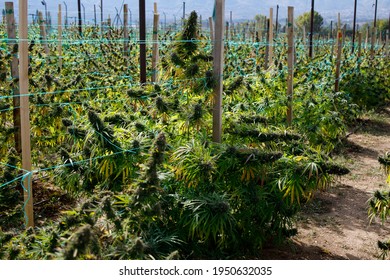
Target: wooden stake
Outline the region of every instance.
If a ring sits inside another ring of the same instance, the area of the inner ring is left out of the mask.
[[[128,4],[124,4],[124,57],[127,58],[129,49],[129,39],[128,22]]]
[[[24,210],[26,214],[26,223],[27,227],[34,227],[33,198],[33,193],[31,175],[32,166],[31,161],[30,123],[29,116],[29,107],[28,84],[29,86],[28,69],[28,9],[27,0],[19,0],[19,67],[19,87],[21,96],[20,100],[21,120],[22,159],[22,167],[25,173],[24,184],[25,191],[24,192],[24,197],[25,205]]]
[[[222,104],[223,82],[223,73],[224,51],[224,28],[225,4],[225,0],[216,0],[216,4],[215,6],[216,10],[215,29],[215,36],[213,54],[213,71],[215,82],[214,94],[213,115],[213,141],[217,143],[221,143],[222,139]]]
[[[42,38],[42,39],[41,43],[43,44],[46,55],[49,56],[50,52],[47,43],[46,28],[46,24],[44,24],[44,22],[42,12],[39,12],[40,30],[40,34]]]
[[[269,50],[268,61],[268,68],[272,67],[273,63],[273,8],[270,8],[269,28],[269,47],[268,52]]]
[[[157,12],[157,5],[155,2],[155,10],[153,28],[153,41],[152,60],[152,82],[154,83],[158,82],[158,68],[159,52],[158,33],[159,18],[159,14]]]
[[[269,65],[269,51],[270,45],[269,38],[270,38],[269,34],[270,26],[270,22],[268,18],[266,21],[266,38],[265,60],[265,66],[264,64],[265,69],[268,69]]]
[[[5,4],[6,18],[8,39],[8,43],[12,54],[13,54],[11,64],[11,74],[14,81],[19,79],[19,69],[18,67],[19,61],[17,57],[17,52],[14,48],[16,44],[14,8],[13,2],[6,2]],[[20,125],[21,127],[20,120],[20,98],[19,87],[15,86],[13,89],[13,96],[14,94],[13,103],[14,111],[13,109],[14,134],[15,148],[18,154],[21,154],[21,142]]]
[[[358,32],[358,58],[362,57],[361,56],[362,46],[362,33],[360,32]]]
[[[346,24],[344,24],[343,29],[342,35],[343,39],[342,45],[344,46],[345,45],[346,33]]]
[[[372,28],[371,44],[371,61],[374,57],[375,49],[376,42],[376,38],[377,28],[375,27]]]
[[[225,33],[226,41],[230,40],[229,39],[229,23],[227,20],[226,23],[225,31],[226,35]]]
[[[59,68],[61,71],[62,67],[62,17],[61,4],[59,4],[58,7],[58,48],[59,64]]]
[[[287,89],[288,106],[287,111],[287,122],[288,126],[292,126],[293,112],[292,104],[293,98],[293,89],[294,67],[294,7],[289,6],[288,9],[288,22],[287,26],[288,46],[288,66]]]
[[[338,29],[337,39],[338,45],[337,51],[336,70],[335,90],[335,92],[339,92],[340,74],[341,61],[342,49],[343,45],[342,44],[343,40],[342,37],[342,33],[341,29]]]
[[[210,33],[210,39],[213,45],[214,38],[214,34],[213,21],[212,17],[209,17],[209,21]]]

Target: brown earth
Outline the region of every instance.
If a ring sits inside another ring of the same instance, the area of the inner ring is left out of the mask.
[[[277,249],[267,249],[264,255],[271,259],[304,259],[319,260],[334,259],[365,260],[378,259],[379,251],[377,247],[377,240],[388,240],[390,236],[390,222],[383,224],[378,220],[374,220],[370,223],[368,216],[367,202],[376,190],[386,188],[386,177],[378,162],[378,157],[390,150],[390,108],[388,107],[360,119],[356,127],[352,129],[341,150],[336,157],[338,161],[343,164],[351,170],[350,174],[337,179],[331,188],[323,192],[317,193],[315,199],[305,206],[297,221],[298,233],[290,242]]]

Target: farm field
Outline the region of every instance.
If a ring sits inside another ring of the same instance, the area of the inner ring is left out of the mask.
[[[160,30],[157,43],[150,31],[146,39],[147,83],[140,84],[140,54],[137,30],[131,29],[125,40],[123,27],[83,26],[82,36],[76,26],[70,26],[60,35],[55,29],[44,37],[38,23],[29,27],[29,88],[32,170],[23,170],[20,151],[15,140],[18,134],[14,114],[19,108],[14,102],[19,81],[12,74],[10,66],[18,51],[17,45],[10,45],[5,24],[0,25],[0,118],[0,259],[251,259],[271,258],[294,259],[375,259],[388,257],[390,232],[386,220],[389,213],[390,120],[388,103],[390,98],[390,67],[389,46],[384,41],[361,45],[352,53],[349,37],[344,42],[323,36],[315,40],[314,58],[308,56],[307,42],[297,33],[292,47],[283,31],[269,43],[265,31],[256,34],[240,24],[226,41],[223,74],[216,78],[213,63],[215,56],[209,30],[199,29],[199,16],[192,11],[181,30]],[[219,78],[223,78],[222,127],[221,142],[213,139],[216,90]],[[25,194],[33,200],[35,226],[27,228],[28,220],[23,200]],[[293,83],[293,94],[288,95],[288,79]],[[151,68],[156,61],[156,44],[159,55],[157,68]],[[338,62],[341,74],[336,78]],[[294,73],[288,66],[293,63]]]

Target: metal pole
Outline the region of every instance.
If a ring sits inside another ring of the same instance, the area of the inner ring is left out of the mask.
[[[221,143],[222,139],[222,115],[223,81],[223,72],[224,50],[224,28],[225,6],[225,0],[216,0],[215,29],[214,43],[213,54],[214,59],[213,62],[213,74],[215,81],[214,91],[213,98],[214,96],[213,109],[213,142]]]
[[[310,34],[309,41],[310,39],[309,46],[309,54],[310,58],[313,58],[313,42],[314,24],[314,0],[312,0],[311,11],[311,19]]]
[[[85,8],[84,4],[81,4],[81,5],[83,9],[83,16],[84,24],[86,24],[85,10]]]
[[[81,9],[81,0],[78,0],[78,23],[79,33],[81,37],[82,35],[82,24]]]
[[[96,9],[96,5],[94,5],[94,22],[95,28],[97,26],[97,22]]]
[[[100,9],[101,7],[101,26],[103,26],[103,20],[104,22],[103,13],[103,0],[101,0]]]
[[[375,8],[374,23],[374,28],[378,27],[377,26],[377,6],[378,0],[376,0],[375,4]]]
[[[41,3],[41,4],[45,6],[45,17],[46,25],[48,25],[48,17],[47,4],[45,0],[42,0]]]
[[[184,1],[183,4],[183,22],[185,18],[185,7],[186,3]]]
[[[146,17],[145,0],[139,0],[139,11],[140,31],[140,81],[142,85],[146,83],[146,42],[145,44],[146,36]]]
[[[330,26],[330,39],[333,40],[333,21],[331,21]],[[333,45],[333,42],[332,43]]]
[[[278,24],[279,12],[279,5],[277,5],[276,16],[276,23],[275,32],[277,38],[278,35],[278,26],[279,22]]]
[[[68,23],[68,18],[67,5],[65,1],[63,1],[65,8],[65,27],[67,27]]]
[[[352,53],[354,53],[355,47],[355,41],[356,25],[357,9],[357,0],[355,0],[354,7],[354,12],[353,29],[352,46]]]

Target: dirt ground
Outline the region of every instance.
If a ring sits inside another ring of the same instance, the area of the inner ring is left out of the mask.
[[[347,138],[343,147],[336,157],[338,162],[342,163],[351,170],[350,174],[336,180],[333,187],[323,192],[317,193],[315,199],[305,206],[297,221],[298,233],[289,243],[280,248],[266,250],[267,259],[298,259],[323,260],[330,259],[367,260],[378,259],[377,241],[390,239],[390,221],[383,225],[379,220],[375,220],[370,224],[368,213],[367,202],[375,190],[386,188],[386,177],[378,162],[378,156],[390,150],[390,107],[386,107],[375,113],[370,114],[360,119]]]

